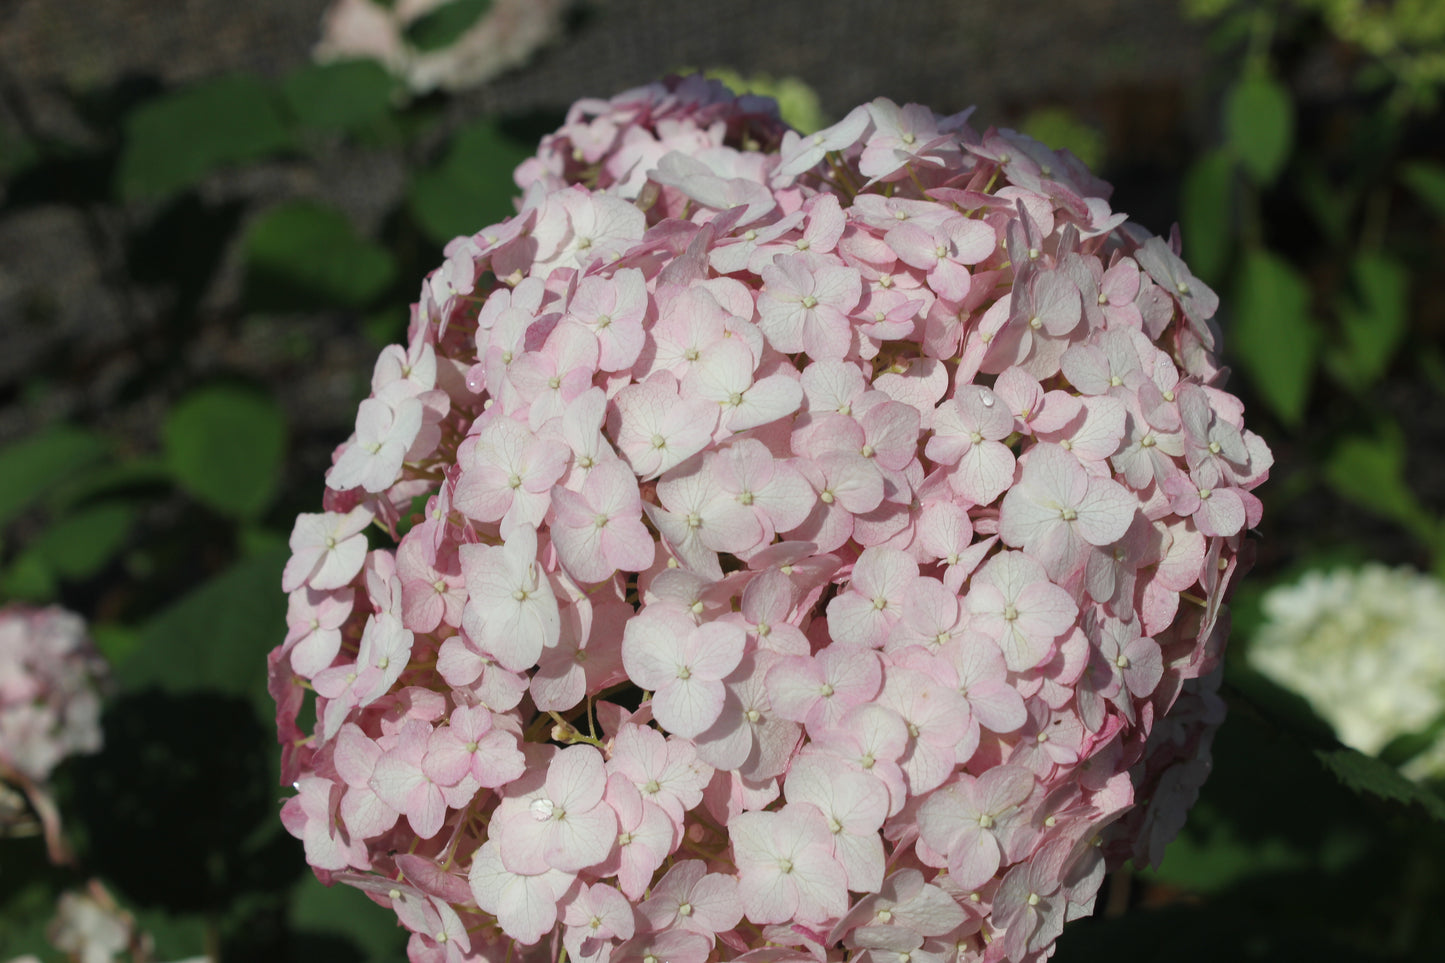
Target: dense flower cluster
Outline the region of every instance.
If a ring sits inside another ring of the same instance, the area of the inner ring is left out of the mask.
[[[7,783],[24,793],[42,824],[53,860],[62,860],[66,852],[59,833],[59,816],[47,786],[54,767],[67,756],[98,751],[101,744],[99,686],[108,673],[107,666],[92,645],[81,617],[55,607],[39,609],[11,605],[0,610],[0,830],[8,820],[27,817],[5,801],[4,788]]]
[[[1376,754],[1397,736],[1424,732],[1445,715],[1445,648],[1440,644],[1441,626],[1445,624],[1445,585],[1438,579],[1409,568],[1391,568],[1375,563],[1355,569],[1308,573],[1296,583],[1273,588],[1262,597],[1265,619],[1246,652],[1252,667],[1306,698],[1315,711],[1332,725],[1341,741],[1363,752]],[[1410,763],[1406,771],[1415,776],[1445,776],[1445,740],[1438,740]]]
[[[1038,960],[1048,956],[1065,921],[1090,911],[1108,859],[1156,856],[1198,788],[1219,703],[1209,687],[1223,637],[1222,603],[1272,457],[1217,382],[1213,296],[1166,243],[1110,211],[1107,187],[1073,159],[1021,136],[879,99],[806,138],[782,127],[770,104],[690,77],[579,105],[516,176],[525,193],[517,217],[453,242],[414,309],[408,344],[383,351],[351,438],[335,452],[322,512],[298,517],[284,576],[291,631],[269,660],[291,797],[282,816],[320,877],[361,887],[412,930],[411,960],[703,961],[708,960]],[[396,540],[395,549],[370,547],[372,524]],[[295,721],[314,692],[314,732]]]

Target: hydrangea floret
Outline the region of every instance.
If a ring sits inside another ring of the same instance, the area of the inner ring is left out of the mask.
[[[1207,772],[1225,607],[1272,457],[1220,384],[1213,296],[1166,242],[1110,210],[1109,188],[1074,159],[1020,135],[877,99],[813,136],[786,129],[773,106],[693,76],[579,104],[518,173],[518,215],[451,243],[413,309],[408,342],[382,352],[353,437],[336,450],[321,513],[298,518],[286,578],[290,633],[269,657],[289,798],[281,815],[320,878],[361,887],[411,929],[410,960],[753,961],[1045,959],[1065,921],[1090,913],[1105,870],[1129,857],[1156,862]],[[314,699],[314,728],[296,721]]]
[[[82,617],[57,607],[36,608],[16,604],[0,608],[0,835],[18,830],[32,818],[37,820],[46,840],[51,860],[62,863],[70,857],[60,832],[60,816],[48,785],[55,767],[69,756],[97,752],[102,745],[100,689],[109,677],[109,668],[92,643]]]

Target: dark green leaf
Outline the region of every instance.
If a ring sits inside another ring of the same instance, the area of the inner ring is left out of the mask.
[[[1357,793],[1409,805],[1419,804],[1433,819],[1445,821],[1445,802],[1431,790],[1406,778],[1385,762],[1347,747],[1316,751],[1315,755],[1343,784]]]
[[[85,579],[99,572],[124,545],[135,518],[135,508],[128,504],[111,502],[85,508],[59,519],[29,546],[28,551],[36,554],[60,577],[70,579]]]
[[[1316,362],[1319,330],[1309,311],[1310,291],[1304,279],[1286,262],[1267,250],[1248,250],[1239,271],[1235,294],[1236,314],[1232,328],[1226,329],[1226,345],[1231,348],[1250,376],[1258,392],[1279,418],[1292,426],[1302,419]]]
[[[1445,218],[1445,164],[1428,161],[1416,161],[1402,165],[1401,178],[1434,212],[1438,217]]]
[[[39,161],[42,156],[41,150],[29,139],[0,125],[0,178],[7,178],[24,170]]]
[[[1358,203],[1358,192],[1350,183],[1342,183],[1328,174],[1324,165],[1314,157],[1302,157],[1297,171],[1292,176],[1296,192],[1330,242],[1338,247],[1346,247]]]
[[[118,187],[126,199],[160,197],[189,186],[221,166],[254,160],[285,150],[292,144],[275,93],[258,79],[242,75],[231,75],[191,85],[137,108],[125,121],[125,139],[118,170]]]
[[[39,840],[6,839],[6,872],[11,882],[3,894],[6,898],[0,906],[0,919],[5,922],[0,928],[0,957],[7,960],[27,953],[39,955],[42,960],[54,959],[45,931],[55,914],[59,882],[45,877],[56,875],[55,870],[46,864]]]
[[[407,41],[414,47],[423,52],[444,48],[455,42],[491,8],[493,0],[451,0],[420,17],[406,27],[405,34]]]
[[[394,260],[384,248],[358,235],[342,213],[332,208],[311,202],[295,201],[271,209],[259,218],[248,231],[243,245],[247,271],[247,299],[253,306],[270,310],[305,309],[339,306],[358,308],[373,300],[392,283],[396,272]]]
[[[1183,183],[1181,219],[1185,253],[1192,271],[1200,278],[1211,284],[1217,284],[1223,273],[1233,246],[1233,228],[1236,161],[1225,151],[1214,151],[1200,158],[1187,172]]]
[[[137,649],[141,640],[139,631],[131,626],[112,623],[96,624],[91,627],[91,634],[97,648],[110,664],[116,665],[126,660]]]
[[[1224,123],[1228,144],[1252,178],[1261,185],[1270,185],[1282,169],[1291,149],[1293,133],[1293,110],[1289,93],[1280,83],[1266,76],[1261,75],[1244,78],[1227,93],[1224,110]]]
[[[515,166],[532,155],[532,148],[508,137],[494,121],[484,120],[462,129],[453,141],[441,165],[433,170],[420,173],[413,180],[409,196],[411,210],[426,234],[436,243],[443,244],[457,236],[470,235],[515,213],[514,196],[518,193],[512,176]]]
[[[358,889],[342,885],[325,886],[309,874],[293,888],[290,903],[292,927],[301,932],[343,938],[356,947],[358,963],[390,963],[405,957],[406,931],[398,926],[393,912],[377,905]]]
[[[15,560],[0,576],[0,597],[37,603],[50,602],[56,597],[59,588],[54,571],[42,558],[35,554],[27,552]]]
[[[1302,870],[1312,867],[1311,852],[1281,838],[1245,839],[1235,834],[1231,825],[1218,819],[1206,820],[1202,811],[1190,815],[1189,830],[1170,843],[1160,867],[1148,876],[1199,893],[1210,893],[1227,889],[1244,879],[1277,873]]]
[[[59,486],[79,477],[105,454],[101,439],[89,432],[65,425],[57,425],[38,434],[11,444],[0,451],[0,526],[8,523],[33,503]]]
[[[1332,358],[1332,366],[1349,385],[1358,388],[1370,387],[1383,375],[1406,333],[1408,324],[1408,273],[1399,262],[1383,254],[1365,253],[1357,258],[1351,271],[1356,296],[1341,304],[1340,315],[1344,343]]]
[[[1441,714],[1419,731],[1396,736],[1379,751],[1378,757],[1387,764],[1398,768],[1408,763],[1436,745],[1445,733],[1445,714]]]
[[[199,389],[172,408],[163,429],[166,458],[178,485],[198,500],[223,514],[245,518],[256,517],[269,506],[276,493],[286,441],[286,423],[280,408],[269,396],[237,387],[220,385]]]
[[[128,659],[116,667],[118,681],[129,690],[152,686],[175,695],[204,688],[250,698],[267,719],[275,712],[266,688],[266,654],[286,637],[286,597],[280,588],[281,573],[289,553],[283,548],[243,559],[178,600],[141,627],[140,641]]]
[[[1374,513],[1401,523],[1429,544],[1435,535],[1435,525],[1405,481],[1406,443],[1404,435],[1398,425],[1386,421],[1371,434],[1347,437],[1339,442],[1325,463],[1326,478],[1342,496]]]
[[[126,496],[147,494],[169,486],[171,479],[170,473],[162,458],[149,455],[93,466],[82,474],[73,476],[65,483],[56,487],[49,501],[57,511],[64,511],[75,505],[107,496]]]
[[[397,83],[381,64],[373,60],[354,60],[320,64],[312,64],[302,68],[285,80],[283,92],[288,107],[301,125],[318,130],[352,130],[366,125],[390,111]]]

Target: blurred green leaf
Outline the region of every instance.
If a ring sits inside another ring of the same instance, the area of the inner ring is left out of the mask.
[[[18,557],[0,576],[0,597],[37,603],[49,602],[55,598],[59,589],[53,569],[38,555],[27,552]]]
[[[1310,212],[1330,243],[1346,248],[1358,203],[1358,194],[1351,185],[1339,183],[1327,174],[1325,166],[1312,156],[1301,157],[1297,173],[1292,177],[1297,195]]]
[[[288,77],[284,82],[282,90],[287,106],[301,125],[318,130],[351,130],[364,126],[391,111],[393,96],[398,87],[396,79],[376,60],[351,60],[305,66]]]
[[[1193,272],[1208,283],[1216,285],[1224,273],[1233,245],[1233,228],[1236,161],[1228,152],[1216,150],[1201,157],[1186,173],[1182,188],[1181,225],[1186,254]]]
[[[56,873],[43,858],[30,857],[24,850],[38,848],[39,840],[33,840],[34,845],[26,845],[27,841],[7,839],[5,871],[11,885],[5,887],[4,898],[0,905],[0,918],[4,924],[0,929],[0,959],[10,959],[27,953],[39,955],[43,961],[55,958],[46,934],[49,921],[55,916],[56,880],[43,878]]]
[[[1421,730],[1396,736],[1378,752],[1378,757],[1387,764],[1398,768],[1406,764],[1437,744],[1445,733],[1445,713],[1442,713]]]
[[[432,170],[421,172],[413,179],[409,194],[410,209],[428,237],[439,245],[458,236],[471,235],[516,213],[512,199],[518,193],[512,175],[516,166],[533,154],[533,148],[507,136],[494,120],[482,120],[459,130],[441,164]]]
[[[172,913],[159,908],[137,907],[132,911],[136,918],[137,929],[151,936],[155,944],[155,960],[166,960],[201,957],[207,946],[207,919],[204,913]]]
[[[1227,92],[1224,108],[1224,121],[1227,143],[1254,181],[1262,185],[1272,184],[1282,170],[1291,149],[1293,136],[1293,109],[1288,90],[1278,82],[1264,75],[1243,78]]]
[[[110,664],[116,665],[128,659],[133,651],[139,646],[141,639],[139,631],[131,626],[114,623],[105,623],[91,625],[91,634],[97,648]]]
[[[1099,170],[1105,159],[1106,142],[1103,133],[1096,128],[1079,120],[1071,111],[1061,107],[1047,107],[1032,111],[1022,120],[1021,128],[1024,133],[1056,150],[1065,149],[1071,152],[1089,168]]]
[[[256,220],[247,233],[243,243],[247,274],[247,298],[254,306],[277,310],[341,306],[358,308],[373,300],[391,284],[396,274],[396,264],[385,248],[358,235],[342,212],[314,202],[294,201],[272,208]]]
[[[1256,839],[1240,838],[1230,825],[1203,808],[1190,813],[1188,829],[1168,845],[1165,857],[1159,868],[1148,873],[1149,878],[1177,885],[1197,893],[1213,893],[1226,890],[1247,878],[1312,868],[1313,862],[1311,851],[1280,838]]]
[[[1428,161],[1415,161],[1402,165],[1400,179],[1425,202],[1438,217],[1445,218],[1445,164]]]
[[[1310,314],[1310,290],[1304,279],[1287,262],[1269,251],[1258,249],[1247,251],[1237,277],[1235,293],[1236,316],[1232,327],[1226,330],[1226,344],[1240,360],[1261,396],[1278,417],[1289,425],[1298,425],[1303,416],[1318,351],[1319,327]]]
[[[1408,325],[1408,272],[1398,261],[1383,254],[1365,253],[1358,257],[1351,268],[1355,296],[1341,303],[1339,311],[1344,343],[1330,355],[1331,367],[1347,385],[1357,388],[1366,388],[1377,382],[1384,373],[1406,333]]]
[[[0,526],[8,523],[34,502],[61,485],[78,477],[104,456],[105,450],[100,438],[87,431],[65,425],[57,425],[40,433],[11,444],[0,450]]]
[[[1433,541],[1436,525],[1405,482],[1406,441],[1403,431],[1394,422],[1384,422],[1372,434],[1346,437],[1338,443],[1325,462],[1325,474],[1328,481],[1343,497],[1376,514],[1400,523],[1428,543]]]
[[[310,873],[293,888],[290,905],[290,922],[293,928],[302,933],[324,934],[331,937],[342,938],[355,947],[357,963],[392,963],[405,957],[407,932],[398,926],[393,912],[376,904],[357,888],[343,885],[324,886]]]
[[[0,124],[0,178],[6,178],[18,173],[40,160],[42,155],[41,150],[29,139]]]
[[[221,166],[254,160],[289,148],[292,142],[276,95],[263,81],[244,75],[230,75],[190,85],[138,107],[125,121],[125,137],[118,168],[118,184],[121,195],[127,200],[160,197],[190,186]]]
[[[493,0],[450,0],[413,21],[405,29],[406,40],[419,51],[432,51],[451,45],[488,12],[493,4]]]
[[[266,394],[223,384],[195,390],[172,408],[163,427],[166,459],[179,486],[198,500],[221,513],[251,519],[267,509],[276,494],[287,435],[286,421],[279,405]]]
[[[289,552],[282,548],[242,559],[167,607],[141,627],[139,642],[128,659],[116,667],[117,680],[130,691],[152,686],[174,695],[206,689],[250,698],[265,719],[274,715],[274,705],[266,691],[266,654],[286,637],[286,596],[280,590],[280,576]]]
[[[1445,821],[1445,802],[1431,790],[1406,778],[1387,763],[1347,747],[1325,750],[1317,750],[1315,754],[1322,764],[1346,786],[1357,793],[1407,805],[1420,805],[1434,820]]]
[[[163,459],[152,454],[96,465],[58,485],[49,499],[57,511],[64,511],[80,503],[108,496],[137,496],[151,493],[156,489],[165,489],[171,483],[171,474]]]
[[[123,546],[135,519],[135,508],[130,504],[111,502],[87,507],[59,519],[42,533],[27,549],[43,560],[60,577],[70,579],[85,579],[99,572]]]

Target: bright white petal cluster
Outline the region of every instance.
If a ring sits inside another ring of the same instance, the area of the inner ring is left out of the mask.
[[[1422,732],[1445,713],[1445,647],[1440,642],[1445,619],[1445,586],[1439,579],[1408,568],[1392,568],[1376,563],[1353,569],[1308,573],[1295,584],[1276,587],[1263,596],[1264,621],[1247,651],[1251,665],[1281,685],[1304,696],[1316,712],[1333,726],[1342,742],[1365,753],[1376,753],[1397,736]],[[1445,774],[1445,756],[1428,752],[1413,765],[1417,775]]]
[[[553,958],[561,947],[581,962],[1040,960],[1067,920],[1090,912],[1106,864],[1159,858],[1207,773],[1223,604],[1271,457],[1218,382],[1210,296],[1168,246],[1108,210],[1108,188],[1071,159],[1019,135],[879,99],[810,139],[784,130],[771,103],[688,77],[579,105],[516,176],[525,193],[517,217],[453,242],[415,307],[407,345],[385,351],[353,437],[337,451],[321,513],[298,518],[285,578],[291,631],[269,660],[289,798],[281,817],[320,877],[366,888],[410,929],[413,962]],[[296,723],[309,698],[319,721],[309,734]]]

